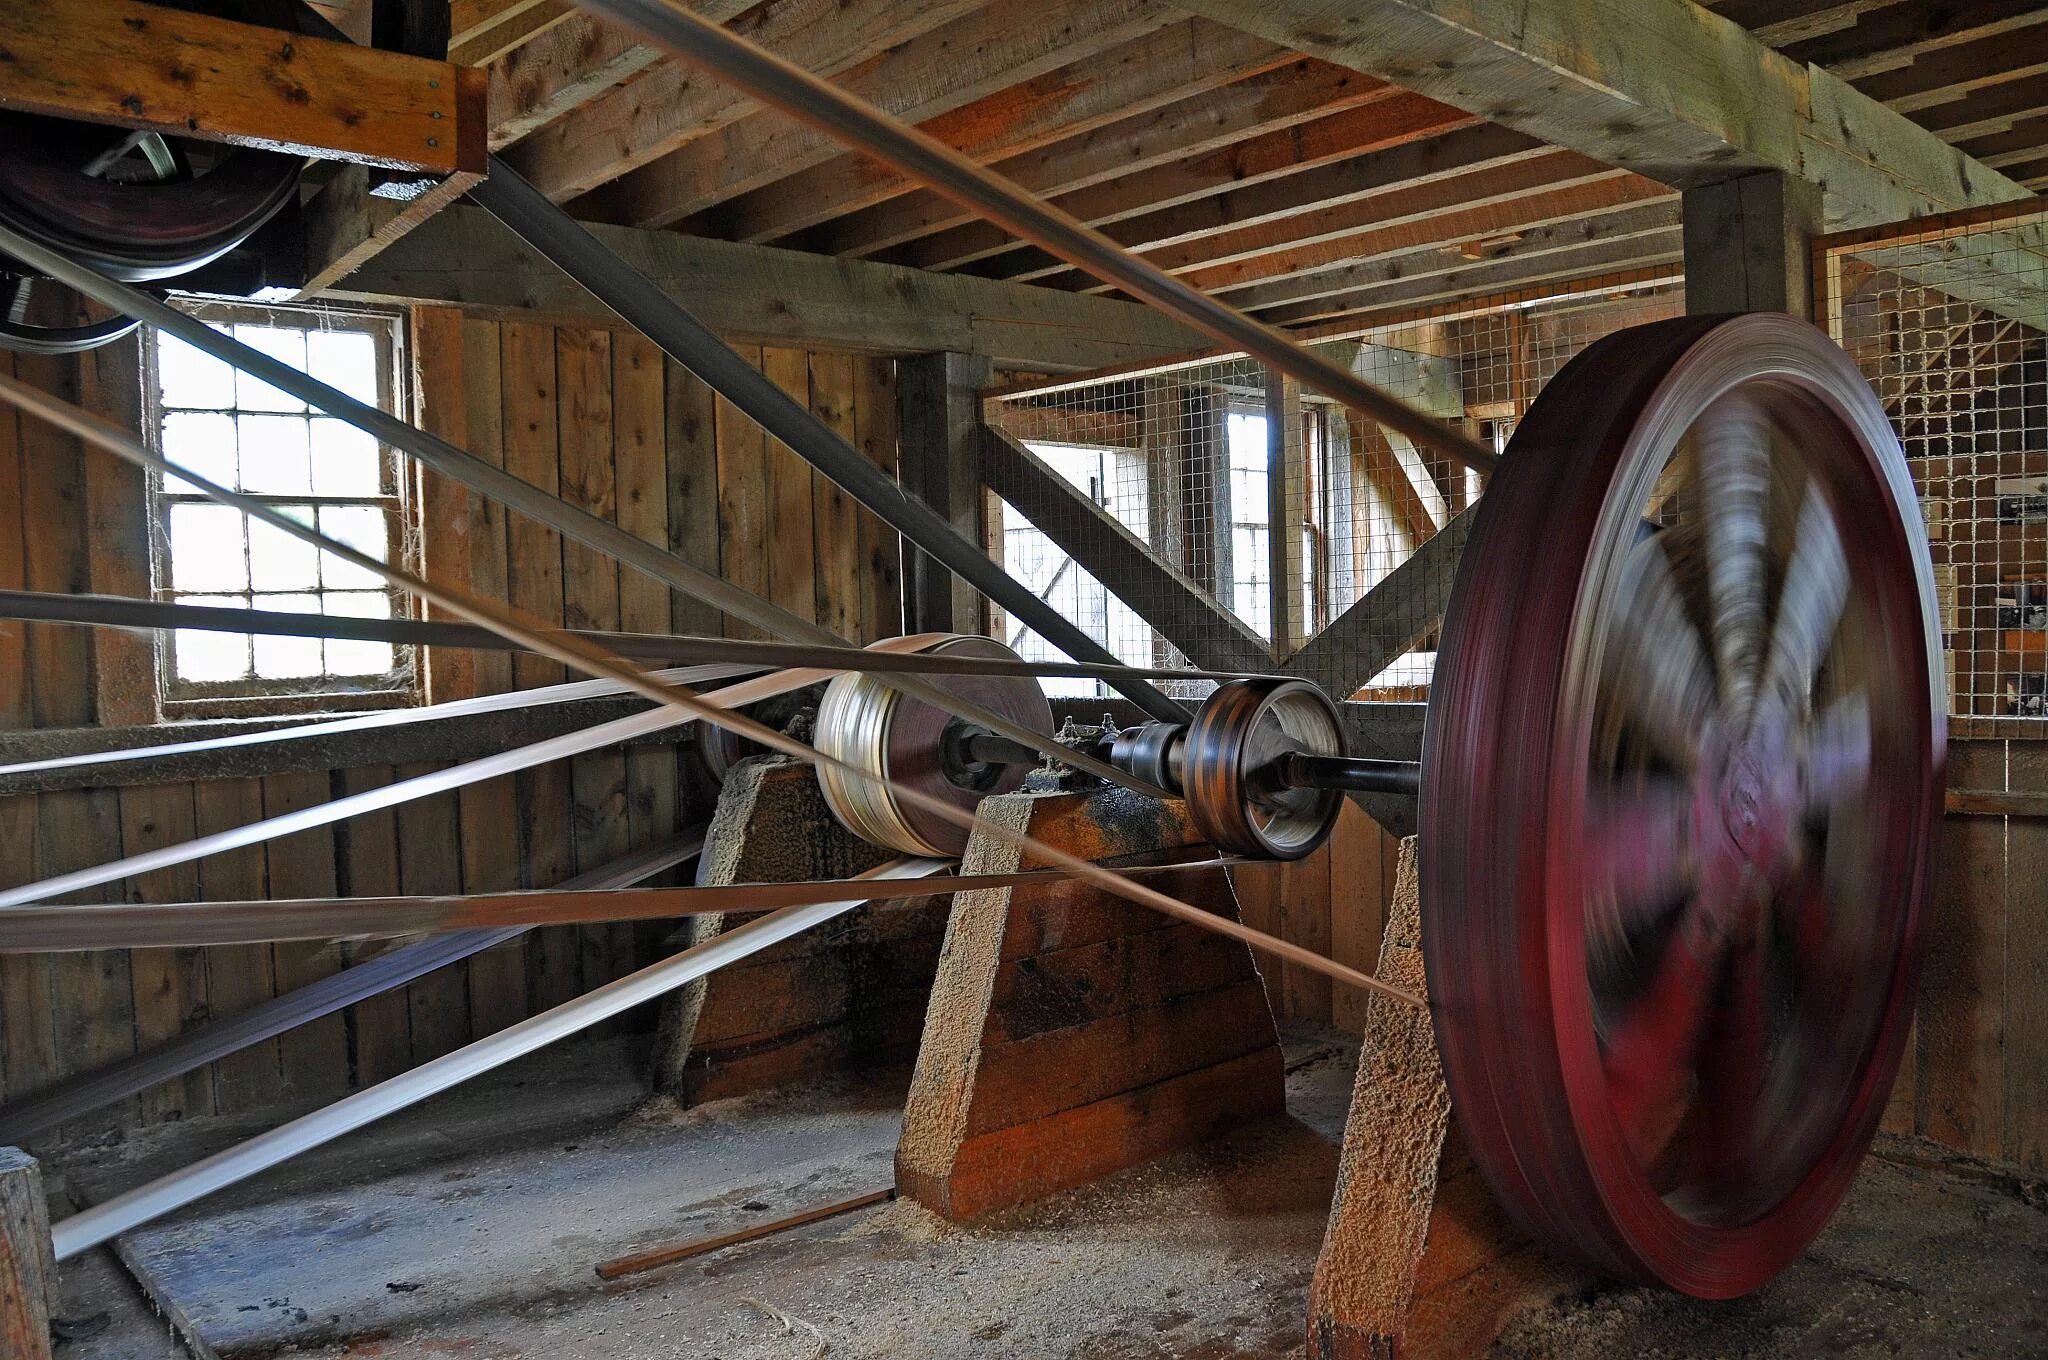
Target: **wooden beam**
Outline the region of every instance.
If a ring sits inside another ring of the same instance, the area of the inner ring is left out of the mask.
[[[1807,34],[1765,27],[1758,35],[1796,62],[1821,65],[1845,80],[1858,80],[1926,54],[1990,36],[2013,33],[2038,21],[2039,0],[1949,0],[1939,5],[1907,3],[1860,7],[1843,22]]]
[[[1325,63],[1299,59],[1273,68],[1246,52],[1255,70],[1219,70],[1219,74],[1243,78],[1210,90],[1180,62],[1145,62],[1125,74],[1123,113],[1113,121],[1058,129],[1059,138],[1042,142],[1030,119],[1016,128],[1015,147],[974,140],[962,145],[1012,181],[1039,194],[1055,195],[1147,170],[1384,97],[1389,87]],[[976,217],[942,195],[905,186],[904,191],[793,238],[790,244],[831,254],[875,255],[926,236],[976,222]],[[1210,46],[1200,60],[1217,62],[1217,47]]]
[[[734,339],[873,353],[948,351],[990,357],[999,367],[1064,373],[1202,348],[1205,337],[1146,306],[1003,283],[653,231],[595,225],[589,229],[606,246],[722,334]],[[376,302],[441,302],[509,314],[613,323],[616,319],[563,274],[479,209],[456,207],[446,210],[326,292],[329,297]]]
[[[995,5],[918,36],[840,78],[841,86],[903,121],[919,124],[944,120],[924,130],[952,143],[961,128],[976,129],[974,119],[946,115],[1173,25],[1177,16],[1163,5],[1112,0],[1055,0],[1029,24],[1019,24],[1009,9]],[[843,142],[820,130],[764,110],[616,180],[592,196],[583,215],[630,225],[667,226],[749,191],[776,187],[767,205],[707,233],[729,239],[767,241],[831,215],[858,185],[898,177],[867,158],[845,155]],[[1102,83],[1103,70],[1090,70],[1077,81],[1055,82],[1068,100]],[[1254,48],[1279,59],[1269,44],[1226,29],[1217,31],[1224,42]],[[792,200],[804,205],[788,226],[778,225],[776,202],[788,207]],[[829,164],[837,173],[826,178],[806,173]]]
[[[1185,8],[1408,87],[1473,113],[1682,189],[1774,168],[1822,184],[1828,224],[1847,227],[2019,198],[2025,190],[1829,73],[1779,54],[1727,19],[1686,0],[1284,0],[1249,6],[1231,0],[1189,0]]]
[[[51,1353],[50,1312],[57,1280],[45,1194],[37,1161],[17,1148],[0,1148],[0,1354],[15,1360],[49,1360]]]
[[[437,175],[482,172],[485,160],[485,77],[442,61],[311,38],[128,0],[44,0],[7,6],[0,18],[0,106],[28,112]]]
[[[1440,626],[1477,506],[1462,511],[1327,627],[1285,662],[1283,669],[1288,675],[1309,679],[1340,700],[1347,698]]]
[[[1819,227],[1821,195],[1816,187],[1782,172],[1769,171],[1690,189],[1683,196],[1683,238],[1686,264],[1688,312],[1694,315],[1754,311],[1785,312],[1811,320],[1812,306],[1812,240]]]
[[[938,353],[908,357],[897,364],[899,477],[907,490],[947,519],[969,542],[985,543],[984,497],[977,465],[981,457],[981,395],[993,377],[986,357]],[[974,589],[923,552],[906,548],[906,632],[985,632],[982,599]]]
[[[508,157],[521,174],[556,202],[572,198],[651,162],[756,110],[758,105],[730,85],[679,61],[664,62],[530,136]],[[979,9],[983,0],[931,0],[913,7],[886,0],[785,0],[752,8],[731,23],[733,30],[821,76],[837,76],[907,40]]]
[[[405,202],[373,195],[367,169],[359,166],[346,166],[305,205],[304,230],[307,277],[297,295],[302,300],[318,294],[342,278],[369,263],[377,255],[462,196],[482,176],[464,173],[447,176]]]
[[[1200,668],[1249,672],[1270,671],[1267,643],[1177,568],[1159,558],[1142,540],[1008,433],[984,425],[982,471],[987,485],[1013,507]]]

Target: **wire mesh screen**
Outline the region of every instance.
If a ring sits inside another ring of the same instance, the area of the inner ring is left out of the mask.
[[[2048,691],[2048,209],[1908,224],[1823,244],[1820,270],[1827,323],[1870,378],[1902,441],[1919,493],[1933,557],[1944,639],[1950,711],[1959,735],[2044,735],[2044,691]]]
[[[1248,655],[1261,667],[1281,663],[1318,637],[1473,502],[1482,490],[1480,477],[1238,354],[1001,392],[987,402],[987,419],[1019,440],[1072,489],[1063,502],[1027,513],[998,499],[990,518],[995,551],[1008,569],[1127,663],[1237,669]],[[1543,385],[1579,350],[1612,330],[1682,313],[1682,287],[1669,279],[1568,298],[1498,300],[1316,343],[1322,355],[1500,449]],[[1089,519],[1113,521],[1174,570],[1199,603],[1182,609],[1171,630],[1156,629],[1120,598],[1138,599],[1131,582],[1100,581],[1058,545]],[[1387,665],[1347,654],[1339,632],[1318,642],[1317,675],[1341,677],[1340,695],[1373,700],[1422,698],[1434,665],[1433,638]],[[1042,638],[997,614],[1001,634],[1029,658],[1057,656]],[[1054,695],[1091,696],[1107,692],[1093,681],[1049,681]],[[1194,698],[1211,686],[1181,686]]]

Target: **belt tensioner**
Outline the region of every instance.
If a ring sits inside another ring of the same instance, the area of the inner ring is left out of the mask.
[[[1587,348],[1530,408],[1482,501],[1443,624],[1421,767],[1349,757],[1337,704],[1304,681],[1257,677],[1222,685],[1185,726],[1150,724],[1114,734],[1114,762],[1187,800],[1191,817],[1220,850],[1268,859],[1305,856],[1328,837],[1345,791],[1419,792],[1423,940],[1436,1033],[1463,1133],[1501,1202],[1546,1246],[1612,1275],[1717,1298],[1753,1290],[1800,1253],[1840,1203],[1882,1111],[1907,1032],[1945,748],[1938,625],[1927,552],[1905,459],[1881,409],[1849,358],[1804,322],[1763,315],[1679,320],[1625,331]],[[1037,753],[950,719],[863,676],[833,683],[819,715],[819,745],[867,770],[971,803],[1018,784]],[[851,829],[908,852],[959,854],[965,833],[897,805],[881,784],[825,773],[826,796]],[[1051,714],[1032,679],[962,677],[945,682],[1020,721],[1049,731]],[[944,644],[1014,656],[983,638]]]

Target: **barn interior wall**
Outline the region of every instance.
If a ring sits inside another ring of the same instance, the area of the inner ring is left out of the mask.
[[[489,321],[436,307],[410,316],[416,419],[468,449],[851,637],[866,640],[900,631],[895,537],[638,336],[622,331]],[[668,836],[685,818],[708,814],[709,796],[676,746],[600,752],[79,894],[73,899],[146,901],[469,891],[548,885]],[[661,945],[665,925],[544,929],[103,1110],[55,1139],[202,1114],[317,1100],[387,1077],[639,966]],[[0,956],[0,1102],[23,1096],[335,971],[354,951],[318,942],[223,948]],[[142,481],[126,466],[9,410],[0,419],[0,588],[148,594],[149,576]],[[439,767],[423,763],[0,797],[0,883],[9,886],[248,822]],[[718,632],[723,620],[549,531],[430,476],[421,488],[424,568],[566,626]],[[0,730],[151,722],[148,642],[74,627],[0,623]],[[893,362],[872,357],[753,347],[747,356],[885,465],[894,465],[896,419]],[[140,418],[137,348],[130,342],[76,360],[0,355],[0,368],[133,425]],[[440,653],[431,658],[430,695],[443,700],[560,679],[557,663],[505,653]]]

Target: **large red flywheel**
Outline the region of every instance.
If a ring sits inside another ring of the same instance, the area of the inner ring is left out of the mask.
[[[1423,939],[1436,1029],[1460,1126],[1499,1198],[1539,1240],[1608,1274],[1716,1298],[1754,1290],[1800,1253],[1840,1202],[1878,1121],[1907,1036],[1946,744],[1937,613],[1917,502],[1896,436],[1853,362],[1814,328],[1785,316],[1682,319],[1619,333],[1590,347],[1550,384],[1520,427],[1482,502],[1444,627],[1428,716],[1420,826]]]

